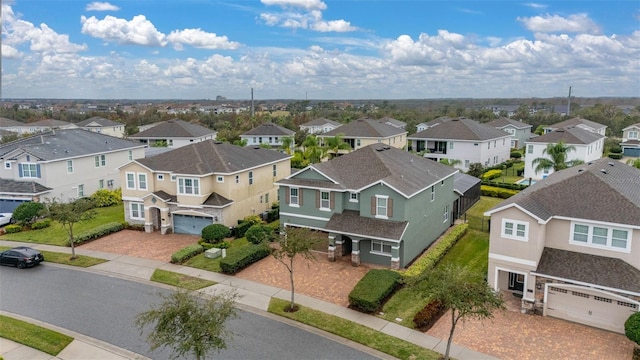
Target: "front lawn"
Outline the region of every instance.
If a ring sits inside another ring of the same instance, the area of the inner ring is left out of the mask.
[[[222,260],[222,256],[214,259],[206,258],[203,253],[202,253],[195,256],[184,263],[182,265],[200,269],[210,271],[221,273],[220,262]],[[226,249],[227,254],[232,254],[236,250],[250,244],[247,239],[243,237],[244,238],[239,238],[229,241],[230,245],[228,249]]]
[[[43,251],[38,250],[42,253],[46,262],[48,262],[73,266],[81,267],[85,268],[100,264],[109,261],[107,260],[88,256],[80,255],[76,254],[76,258],[72,260],[70,258],[72,254],[66,253]],[[5,246],[0,246],[0,251],[2,251],[12,248]]]
[[[160,269],[156,269],[152,275],[150,280],[186,289],[191,290],[196,290],[211,286],[216,284],[216,282],[203,279]]]
[[[0,337],[12,340],[13,341],[41,351],[53,356],[57,355],[68,345],[73,341],[72,337],[23,321],[6,316],[0,315]]]
[[[16,233],[1,235],[0,239],[50,245],[65,246],[69,246],[68,233],[58,222],[52,222],[51,226],[43,229],[24,231]],[[79,234],[90,230],[96,227],[112,222],[124,222],[124,209],[122,204],[96,209],[96,217],[91,220],[77,223],[73,226],[74,234]]]

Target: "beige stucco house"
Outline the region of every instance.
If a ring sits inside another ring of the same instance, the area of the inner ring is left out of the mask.
[[[90,131],[121,138],[124,138],[126,133],[125,130],[125,124],[115,121],[101,117],[95,116],[77,123],[75,125],[85,130]]]
[[[387,124],[385,119],[378,119],[362,118],[350,122],[330,131],[316,135],[321,142],[327,138],[334,137],[338,135],[342,136],[343,141],[349,144],[353,151],[370,145],[380,143],[385,144],[400,149],[404,149],[407,144],[407,131],[403,129]],[[347,153],[348,151],[340,149],[340,153]]]
[[[278,201],[277,188],[273,183],[290,175],[290,156],[282,153],[258,147],[242,147],[212,140],[207,140],[178,148],[152,157],[132,161],[120,168],[120,179],[123,183],[122,190],[126,222],[138,224],[144,224],[146,232],[152,232],[158,230],[163,234],[170,232],[200,235],[203,227],[213,223],[235,226],[238,220],[250,215],[257,215],[270,209],[272,204]]]
[[[554,173],[486,212],[484,216],[491,216],[491,223],[488,271],[488,283],[495,289],[514,293],[522,297],[523,310],[537,310],[543,314],[589,325],[624,334],[624,323],[629,316],[640,309],[640,170],[610,159],[601,159]]]
[[[175,118],[167,121],[158,123],[146,129],[128,137],[130,139],[135,140],[153,147],[176,148],[194,143],[210,140],[215,140],[217,136],[217,131],[200,125]]]

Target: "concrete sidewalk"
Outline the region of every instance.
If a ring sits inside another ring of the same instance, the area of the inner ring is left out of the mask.
[[[77,254],[101,258],[109,261],[84,270],[139,281],[148,281],[156,268],[214,281],[218,284],[199,290],[201,292],[207,294],[234,289],[239,296],[238,303],[249,309],[253,309],[257,311],[267,311],[271,298],[289,300],[291,296],[290,291],[222,274],[164,262],[90,250],[76,249]],[[343,318],[395,337],[435,351],[439,353],[444,353],[446,348],[446,340],[439,339],[374,316],[361,313],[341,306],[302,295],[296,294],[296,303],[329,314]],[[117,352],[117,347],[110,353],[115,357],[92,357],[92,346],[96,351],[105,350],[100,342],[93,343],[85,336],[80,345],[74,345],[75,340],[56,357],[44,354],[45,357],[33,357],[35,359],[61,359],[65,360],[86,359],[142,359],[145,357],[125,351]],[[460,360],[474,360],[497,359],[493,357],[453,344],[449,355]],[[70,248],[47,245],[43,245],[0,240],[0,246],[29,246],[40,250],[67,253],[71,252]],[[0,346],[0,353],[6,360],[17,359],[31,359],[32,357],[10,357],[4,354],[4,341]],[[76,354],[84,355],[80,357],[72,357]]]

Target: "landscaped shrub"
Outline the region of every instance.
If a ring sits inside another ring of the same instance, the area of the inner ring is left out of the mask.
[[[38,217],[44,208],[44,204],[37,202],[24,202],[14,209],[13,212],[12,218],[16,221],[24,225],[29,225],[36,221]]]
[[[229,237],[231,232],[228,227],[222,224],[212,224],[207,226],[202,229],[202,238],[206,241],[210,243],[214,243],[219,242],[223,240],[227,237]]]
[[[78,234],[74,236],[74,244],[81,244],[90,240],[96,239],[109,234],[123,230],[124,226],[122,222],[111,222],[97,227],[85,232]]]
[[[269,223],[273,222],[279,219],[279,207],[277,207],[267,212],[267,217],[266,221]]]
[[[402,276],[405,283],[412,282],[427,272],[433,269],[435,266],[453,246],[466,232],[468,228],[468,223],[456,225],[448,234],[447,233],[433,249],[429,249],[426,253],[415,261],[406,271],[402,272]]]
[[[10,225],[6,225],[4,229],[7,234],[20,232],[22,229],[22,225],[12,224]]]
[[[238,224],[235,229],[235,237],[238,238],[244,237],[246,232],[253,224],[250,222],[245,222],[243,221]]]
[[[481,185],[481,195],[486,196],[506,199],[518,193],[518,191],[489,186],[483,185]]]
[[[234,274],[251,264],[269,256],[270,252],[267,246],[261,244],[259,245],[250,245],[239,248],[235,251],[227,254],[227,256],[220,261],[220,267],[222,272],[226,274]]]
[[[446,309],[439,300],[435,300],[430,302],[421,310],[414,316],[413,321],[416,328],[421,331],[424,332],[430,329],[440,318],[446,311]]]
[[[96,207],[106,207],[114,205],[121,204],[122,202],[122,196],[121,189],[119,188],[114,190],[102,189],[98,190],[90,196],[91,200],[92,200]]]
[[[622,158],[623,156],[623,154],[617,153],[611,153],[607,155],[609,156],[608,157],[612,159],[618,160]]]
[[[638,345],[640,345],[640,312],[636,312],[631,314],[624,324],[625,334],[628,339],[634,342]]]
[[[245,236],[250,243],[257,244],[271,241],[275,238],[274,230],[271,226],[267,225],[259,224],[255,224],[257,225],[253,225],[246,231]]]
[[[519,159],[523,156],[522,155],[519,151],[513,151],[510,153],[510,157],[514,159]]]
[[[609,150],[610,153],[614,153],[621,154],[623,153],[623,149],[619,146],[614,146],[616,147],[611,147]]]
[[[496,169],[492,170],[490,170],[485,172],[482,176],[482,180],[489,180],[497,178],[501,176],[502,176],[502,170]]]
[[[386,269],[372,269],[358,282],[348,296],[350,307],[356,310],[368,313],[372,313],[381,308],[384,302],[394,291],[400,284],[401,276],[398,272]]]
[[[510,183],[506,183],[498,181],[491,181],[483,180],[480,184],[485,185],[496,187],[504,188],[512,190],[522,190],[528,187],[528,182],[527,182],[520,184]]]
[[[51,219],[45,219],[37,221],[31,225],[31,229],[34,230],[36,230],[46,228],[50,226],[52,221]]]
[[[193,244],[183,248],[171,255],[171,263],[180,264],[201,253],[205,250],[201,245],[197,244]]]

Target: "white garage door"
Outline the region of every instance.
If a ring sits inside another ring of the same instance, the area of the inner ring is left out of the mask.
[[[201,235],[202,229],[208,225],[212,225],[213,221],[211,217],[206,217],[187,215],[173,214],[174,232],[177,233],[190,234],[197,235]]]
[[[630,315],[638,310],[638,304],[611,295],[597,290],[584,288],[571,288],[550,286],[548,291],[546,305],[546,315],[564,319],[620,333],[624,333],[624,323]]]

